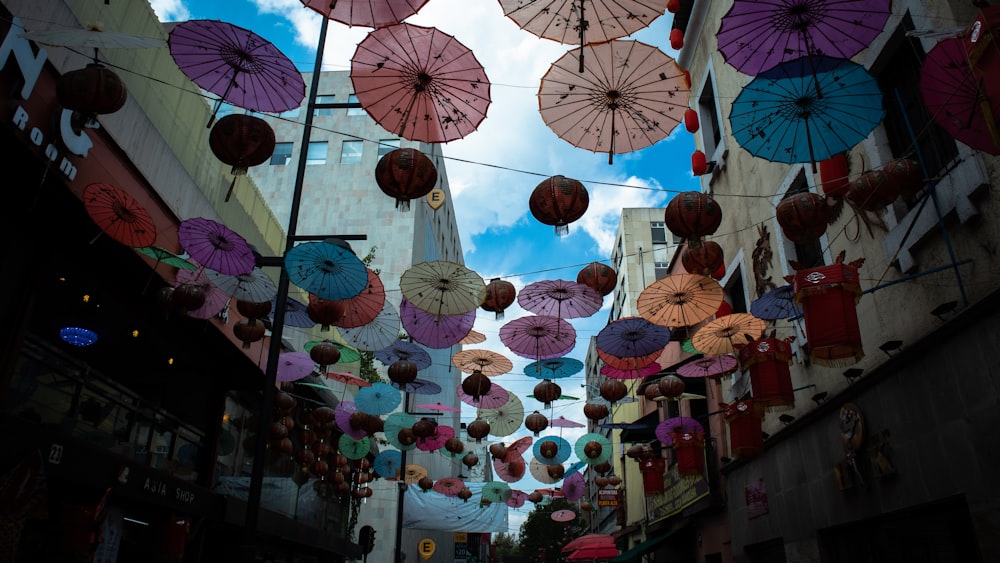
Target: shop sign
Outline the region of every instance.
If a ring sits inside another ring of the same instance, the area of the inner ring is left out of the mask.
[[[604,488],[598,490],[598,507],[617,507],[619,504],[619,489],[602,489]]]

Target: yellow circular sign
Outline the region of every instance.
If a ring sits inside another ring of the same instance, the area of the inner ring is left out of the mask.
[[[428,560],[432,557],[435,552],[436,548],[436,544],[431,538],[425,538],[419,541],[418,550],[420,555],[424,560]]]

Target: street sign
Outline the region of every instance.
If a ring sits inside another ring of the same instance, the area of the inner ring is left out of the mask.
[[[431,538],[425,538],[419,541],[418,547],[418,551],[420,555],[424,560],[428,560],[432,557],[436,550],[436,544]]]
[[[435,188],[426,196],[426,200],[432,209],[436,211],[440,207],[445,203],[446,195],[444,191],[440,188]]]

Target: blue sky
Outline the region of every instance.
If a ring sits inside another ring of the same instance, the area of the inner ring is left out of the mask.
[[[592,261],[608,261],[622,207],[664,207],[671,192],[699,189],[689,167],[695,141],[681,124],[667,139],[639,152],[615,156],[613,165],[608,165],[606,155],[578,149],[555,136],[538,114],[537,93],[540,78],[554,61],[572,47],[535,37],[504,16],[498,0],[431,0],[408,23],[439,28],[472,49],[490,77],[492,102],[486,119],[475,133],[443,146],[467,265],[487,279],[504,276],[519,288],[542,279],[574,279],[581,266]],[[303,72],[313,71],[321,18],[296,0],[151,0],[160,20],[217,19],[248,28],[278,46]],[[538,223],[528,212],[528,195],[543,178],[558,174],[581,180],[590,192],[590,207],[584,217],[571,225],[568,237],[555,237],[552,227]],[[515,361],[513,373],[501,377],[498,383],[522,396],[527,414],[542,405],[527,396],[537,381],[522,374],[527,362],[504,349],[497,335],[500,325],[525,314],[515,305],[500,323],[484,311],[478,316],[475,329],[489,336],[487,343],[477,346],[499,350]],[[348,70],[353,51],[369,30],[330,22],[323,70]],[[577,346],[567,356],[584,361],[588,340],[606,324],[611,297],[605,297],[605,307],[591,318],[571,321],[578,333]],[[632,37],[677,56],[669,47],[670,14],[665,15]],[[582,401],[560,401],[549,415],[585,422]],[[581,375],[558,381],[566,394],[585,397]],[[511,531],[515,533],[531,504],[511,514]],[[527,478],[513,485],[527,491],[540,485]],[[566,430],[562,436],[568,439],[583,432]],[[475,412],[468,412],[462,418],[472,420]],[[508,443],[521,434],[504,439]]]

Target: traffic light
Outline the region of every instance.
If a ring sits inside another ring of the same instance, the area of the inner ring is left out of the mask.
[[[369,554],[373,550],[375,538],[375,529],[368,525],[360,527],[359,536],[359,544],[362,550],[363,554]]]

